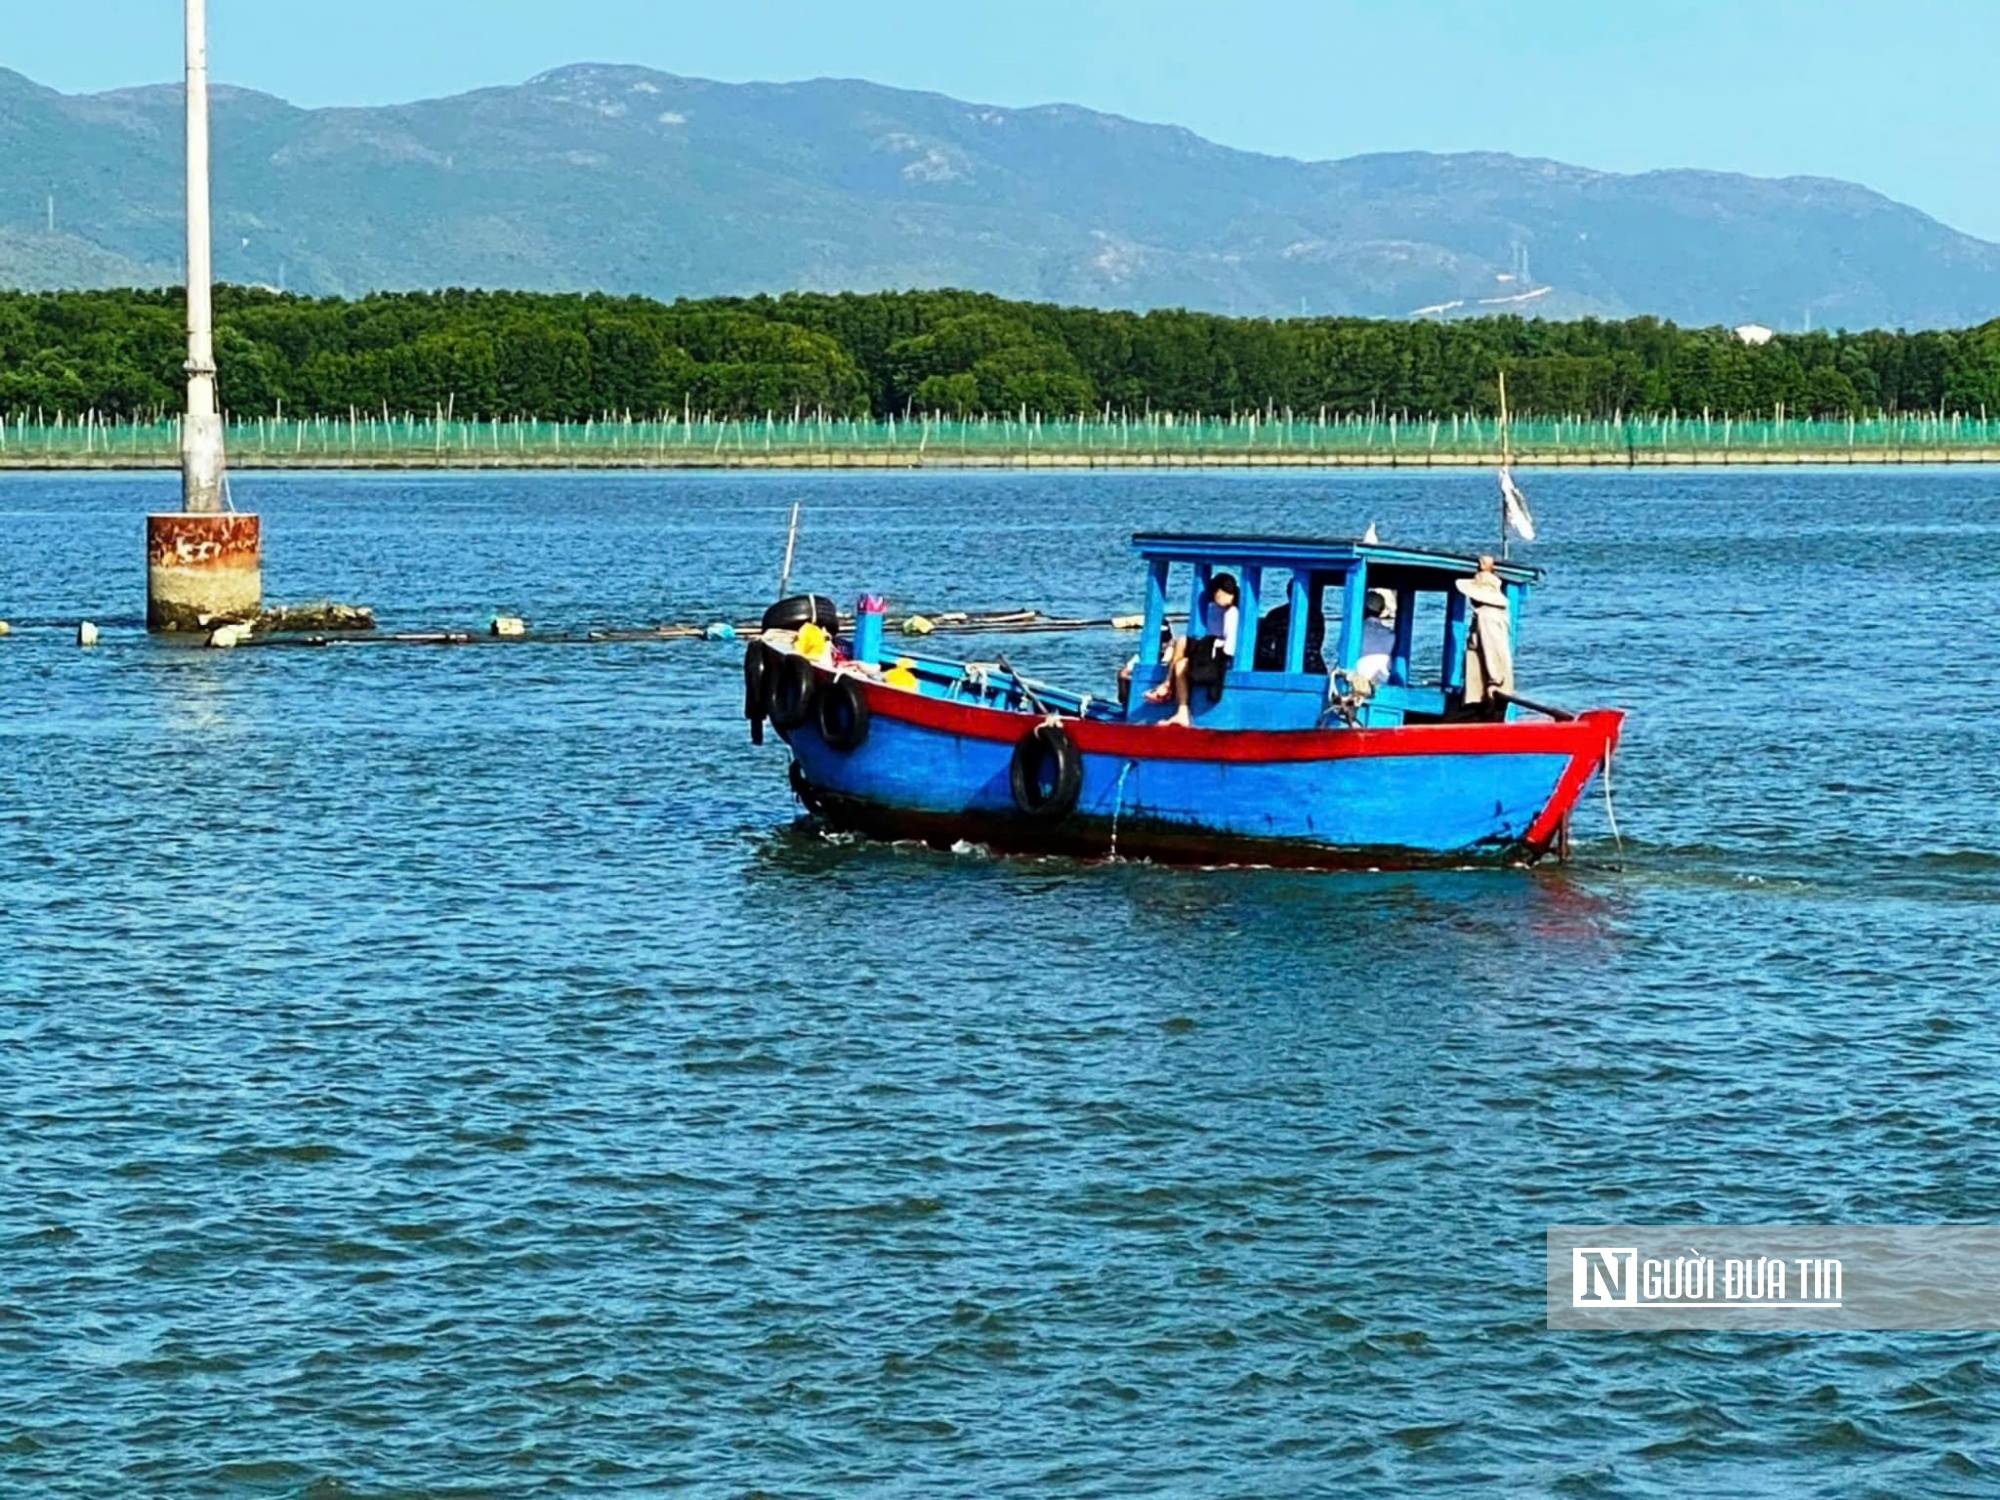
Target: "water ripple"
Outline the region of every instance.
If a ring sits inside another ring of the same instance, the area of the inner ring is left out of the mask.
[[[735,655],[703,644],[205,654],[145,642],[131,613],[138,519],[168,481],[7,476],[0,612],[50,624],[0,644],[0,1487],[23,1494],[375,1496],[684,1489],[697,1493],[1151,1494],[1986,1495],[2000,1489],[2000,1348],[1991,1334],[1552,1334],[1543,1326],[1542,1228],[1552,1221],[1992,1220],[2000,1194],[1994,903],[2000,899],[2000,723],[1987,710],[1995,664],[1962,629],[2000,604],[1990,481],[1962,471],[1899,474],[1927,527],[1880,536],[1876,475],[1548,475],[1535,490],[1553,584],[1534,600],[1523,665],[1549,698],[1632,710],[1617,777],[1622,848],[1592,801],[1567,871],[1334,876],[1009,860],[827,839],[797,822],[777,754],[744,746]],[[879,586],[903,603],[1098,612],[1132,603],[1131,525],[1354,529],[1449,542],[1488,514],[1481,476],[595,476],[243,479],[238,497],[265,512],[272,593],[372,599],[390,625],[474,625],[502,605],[549,625],[743,615],[769,592],[791,497],[808,505],[797,576],[840,596]],[[1034,636],[1017,649],[1049,676],[1108,677],[1119,641]],[[85,613],[108,624],[97,652],[78,652],[56,627]]]

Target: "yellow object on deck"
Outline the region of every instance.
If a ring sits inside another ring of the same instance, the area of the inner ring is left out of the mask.
[[[825,630],[815,622],[808,621],[798,630],[795,642],[795,648],[799,654],[811,659],[817,659],[829,650],[830,640]]]
[[[917,690],[918,680],[913,670],[914,662],[906,658],[901,658],[890,668],[883,673],[882,681],[886,685],[905,690]]]

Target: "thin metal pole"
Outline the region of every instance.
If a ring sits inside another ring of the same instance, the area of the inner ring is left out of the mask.
[[[800,510],[800,503],[796,501],[791,511],[787,541],[782,568],[778,598],[782,599],[788,596]]]
[[[215,513],[223,508],[224,444],[216,394],[213,331],[209,164],[210,153],[205,12],[205,0],[185,0],[186,58],[186,201],[188,349],[185,369],[188,377],[187,408],[182,433],[183,511],[191,513]]]

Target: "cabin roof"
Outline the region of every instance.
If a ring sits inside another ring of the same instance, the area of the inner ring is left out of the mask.
[[[1444,579],[1473,575],[1478,569],[1478,555],[1396,546],[1359,540],[1204,533],[1139,533],[1132,537],[1133,549],[1148,560],[1342,570],[1365,558],[1372,574],[1378,569],[1411,577],[1428,573]],[[1543,570],[1528,564],[1495,559],[1494,570],[1506,582],[1530,585],[1543,579]]]

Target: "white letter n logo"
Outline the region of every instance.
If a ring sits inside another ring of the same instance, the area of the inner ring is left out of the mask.
[[[1637,1306],[1639,1290],[1636,1273],[1636,1248],[1572,1247],[1572,1289],[1573,1307]]]

